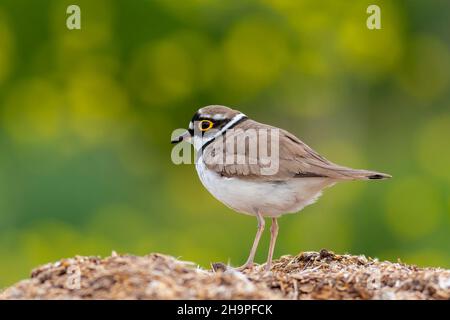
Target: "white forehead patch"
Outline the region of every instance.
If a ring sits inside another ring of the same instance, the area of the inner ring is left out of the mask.
[[[199,113],[200,117],[202,118],[216,120],[222,120],[226,118],[224,114],[217,114],[213,115],[207,114],[203,114]]]
[[[214,120],[221,120],[225,119],[225,115],[223,114],[216,114],[211,118]]]

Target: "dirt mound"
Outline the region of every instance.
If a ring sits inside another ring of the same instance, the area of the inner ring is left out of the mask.
[[[295,256],[284,256],[275,261],[271,272],[264,272],[263,266],[257,266],[242,273],[217,263],[214,270],[205,270],[197,267],[194,263],[181,261],[161,254],[151,254],[143,257],[117,254],[102,259],[97,257],[75,257],[44,265],[32,271],[31,279],[24,280],[0,293],[0,299],[450,299],[450,270],[431,268],[420,268],[399,263],[383,262],[362,256],[338,255],[323,249],[321,252],[305,252]]]

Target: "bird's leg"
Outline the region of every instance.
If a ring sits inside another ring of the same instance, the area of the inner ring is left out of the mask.
[[[264,230],[265,225],[265,221],[261,214],[257,211],[256,215],[258,222],[257,232],[254,241],[253,245],[248,258],[245,264],[236,269],[241,271],[252,267],[256,251],[262,234]]]
[[[272,218],[272,222],[270,230],[271,232],[271,236],[269,250],[267,262],[265,268],[266,271],[270,271],[272,262],[273,255],[279,227],[278,228],[277,218]]]

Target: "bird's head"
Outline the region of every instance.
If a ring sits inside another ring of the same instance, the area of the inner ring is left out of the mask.
[[[172,139],[171,142],[176,143],[183,141],[193,142],[195,147],[200,147],[219,136],[239,122],[247,117],[239,111],[224,106],[216,105],[210,105],[212,106],[207,106],[200,109],[195,113],[188,125],[188,130]]]

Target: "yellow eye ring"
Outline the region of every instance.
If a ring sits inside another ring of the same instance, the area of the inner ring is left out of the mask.
[[[209,120],[201,120],[198,125],[200,131],[206,131],[212,128],[213,126],[213,122]]]

